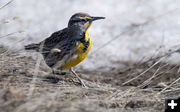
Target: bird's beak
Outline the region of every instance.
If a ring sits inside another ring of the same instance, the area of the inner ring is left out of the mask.
[[[90,17],[92,18],[88,21],[90,22],[101,19],[105,19],[105,17]]]

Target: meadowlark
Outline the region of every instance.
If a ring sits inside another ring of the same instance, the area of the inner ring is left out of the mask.
[[[86,86],[79,76],[76,73],[73,69],[74,65],[75,66],[85,59],[91,47],[91,40],[88,36],[88,29],[91,25],[93,21],[101,19],[105,19],[105,17],[93,17],[86,13],[75,13],[70,19],[68,23],[68,27],[65,28],[52,34],[52,35],[41,42],[37,44],[30,44],[26,46],[25,47],[26,50],[34,50],[38,52],[42,53],[44,59],[47,65],[51,68],[52,68],[52,71],[57,70],[69,69],[78,79],[80,82],[82,86],[86,87]]]

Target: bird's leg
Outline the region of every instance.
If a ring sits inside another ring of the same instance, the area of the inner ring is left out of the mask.
[[[52,68],[52,73],[54,77],[54,80],[57,82],[56,74],[55,69]]]
[[[55,77],[56,77],[56,73],[54,69],[52,69],[52,73],[54,76]]]
[[[83,87],[88,88],[82,80],[76,73],[73,69],[74,68],[70,68],[70,70],[73,74],[74,75],[77,77]]]

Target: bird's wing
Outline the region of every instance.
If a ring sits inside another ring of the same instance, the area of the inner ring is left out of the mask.
[[[68,38],[69,36],[68,37],[69,33],[68,35],[69,31],[69,30],[70,29],[66,28],[65,29],[55,32],[49,37],[45,39],[45,40],[40,43],[43,44],[43,49],[50,49],[54,48],[57,44],[61,43],[63,40]]]
[[[49,37],[47,38],[43,41],[37,44],[31,44],[25,47],[27,49],[25,50],[33,49],[41,53],[43,53],[42,54],[47,65],[50,67],[51,67],[58,63],[56,62],[64,61],[64,62],[68,60],[74,53],[76,49],[76,47],[78,40],[71,37],[75,37],[73,35],[74,31],[68,28],[65,28],[65,29],[55,32]],[[59,66],[61,66],[60,64]]]
[[[59,44],[55,45],[57,46],[55,47],[47,54],[46,53],[46,57],[44,54],[44,58],[46,62],[46,63],[49,67],[53,67],[53,66],[58,64],[58,65],[60,68],[62,64],[66,63],[66,61],[67,61],[74,55],[77,48],[76,45],[77,41],[75,40],[70,39],[66,39],[64,40]]]
[[[64,61],[68,60],[75,51],[76,49],[76,43],[79,42],[75,39],[71,37],[73,37],[73,31],[71,29],[67,28],[66,28],[62,30],[54,33],[48,38],[41,42],[42,45],[43,43],[42,53],[47,65],[51,67],[55,65],[56,64],[60,61]],[[60,64],[59,66],[61,66]]]

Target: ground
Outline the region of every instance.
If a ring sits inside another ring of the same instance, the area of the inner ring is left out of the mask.
[[[125,65],[125,68],[115,68],[108,72],[98,71],[91,71],[80,69],[76,70],[80,77],[84,80],[85,84],[89,87],[88,89],[81,87],[77,79],[70,73],[53,75],[53,74],[45,69],[43,69],[42,65],[38,66],[38,61],[30,56],[25,54],[19,53],[13,53],[5,48],[1,46],[0,49],[0,110],[3,112],[33,112],[37,111],[44,112],[118,112],[122,111],[127,112],[163,112],[165,108],[164,102],[166,98],[172,97],[176,97],[180,95],[179,84],[177,80],[179,76],[179,65],[172,65],[165,63],[161,62],[157,63],[160,58],[152,59],[145,61],[143,63],[117,62]],[[37,70],[39,72],[36,74]],[[174,84],[173,81],[176,81]]]

